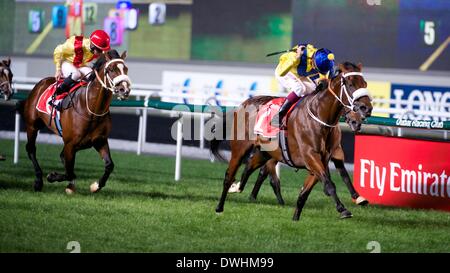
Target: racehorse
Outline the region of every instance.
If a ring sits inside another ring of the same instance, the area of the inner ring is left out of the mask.
[[[337,125],[339,118],[343,112],[353,110],[358,112],[363,119],[371,115],[372,108],[371,99],[366,88],[367,84],[363,77],[361,63],[357,66],[348,62],[339,65],[339,70],[337,76],[330,80],[324,88],[317,88],[314,93],[302,99],[298,105],[293,109],[287,122],[287,140],[292,162],[296,168],[304,168],[308,170],[309,174],[304,183],[297,200],[293,220],[299,220],[301,212],[310,192],[319,179],[324,183],[325,192],[330,195],[336,204],[336,208],[342,218],[347,218],[352,216],[351,212],[347,210],[337,196],[335,185],[331,180],[328,165],[333,150],[339,145],[332,137],[333,128]],[[224,178],[222,195],[216,208],[217,213],[223,212],[225,200],[229,189],[234,181],[236,173],[239,167],[246,158],[250,158],[243,173],[248,176],[268,161],[283,162],[283,156],[280,148],[268,150],[262,149],[267,140],[259,136],[254,136],[253,127],[248,125],[255,123],[258,107],[275,98],[268,96],[259,96],[248,99],[241,104],[234,114],[232,132],[234,136],[238,135],[238,116],[245,117],[245,139],[231,138],[231,158]],[[219,144],[224,140],[212,139],[210,149],[216,157],[221,158],[219,151]]]
[[[100,56],[93,66],[94,79],[85,86],[69,94],[72,106],[61,112],[60,116],[64,146],[60,158],[65,168],[64,174],[52,172],[46,177],[50,183],[57,182],[70,181],[65,191],[69,194],[75,192],[75,178],[74,167],[76,151],[94,147],[100,155],[105,164],[105,170],[101,178],[90,186],[91,192],[97,192],[104,187],[109,176],[115,167],[111,158],[108,139],[111,128],[111,119],[109,107],[114,93],[120,99],[127,99],[130,93],[131,83],[127,75],[128,69],[125,64],[126,51],[120,57],[116,50],[110,50]],[[34,191],[41,191],[43,187],[42,170],[36,158],[36,138],[39,130],[46,126],[57,135],[58,133],[55,122],[49,123],[49,115],[37,110],[36,106],[41,95],[55,81],[55,77],[47,77],[37,83],[26,100],[20,102],[19,109],[25,121],[27,136],[26,150],[35,170],[36,179],[34,183]]]
[[[331,154],[331,159],[348,189],[353,201],[358,205],[368,205],[368,200],[361,196],[359,194],[354,188],[349,175],[344,164],[344,152],[341,145],[341,131],[340,127],[335,127],[332,131],[332,136],[334,143],[338,143],[339,145],[335,147]],[[277,160],[271,159],[261,167],[256,182],[250,195],[250,200],[255,201],[262,184],[269,175],[271,185],[273,189],[279,204],[284,206],[284,201],[281,195],[280,184],[280,180],[276,172],[276,168]],[[241,180],[237,183],[233,183],[229,190],[229,193],[238,192],[242,192],[249,177],[248,174],[243,173]],[[354,114],[355,118],[348,121],[352,130],[356,132],[359,131],[362,121],[359,117],[359,114]],[[247,158],[247,165],[249,161]],[[244,168],[248,170],[248,167]]]
[[[12,85],[13,74],[10,67],[11,61],[9,57],[7,60],[2,60],[0,63],[0,95],[3,95],[5,100],[9,100],[11,97],[13,93],[11,85]]]

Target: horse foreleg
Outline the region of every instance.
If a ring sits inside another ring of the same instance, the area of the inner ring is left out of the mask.
[[[250,200],[255,201],[259,192],[261,186],[269,174],[269,172],[267,166],[267,162],[260,170],[258,177],[252,191],[250,196]]]
[[[349,193],[350,193],[352,198],[356,204],[360,205],[364,205],[368,204],[368,202],[364,197],[360,196],[358,192],[355,189],[353,185],[350,177],[345,167],[343,159],[337,158],[332,157],[331,159],[348,189]]]
[[[70,194],[74,192],[75,190],[75,180],[76,176],[74,173],[75,155],[76,151],[73,145],[69,143],[64,145],[63,152],[64,156],[63,160],[64,162],[65,172],[64,174],[60,174],[56,172],[53,172],[47,175],[47,180],[52,183],[53,182],[57,182],[70,181],[69,185],[66,188],[66,193]]]
[[[26,146],[26,150],[29,158],[32,162],[35,172],[36,180],[35,178],[34,184],[33,186],[35,191],[41,191],[43,187],[43,173],[41,168],[37,160],[36,155],[36,141],[38,130],[35,129],[30,127],[27,127],[27,138],[28,140]]]
[[[330,174],[328,168],[325,168],[325,164],[321,160],[321,156],[316,153],[310,152],[305,159],[306,165],[311,172],[324,183],[325,190],[332,198],[336,204],[336,209],[340,214],[342,218],[348,218],[352,216],[352,214],[345,207],[339,199],[336,192],[336,188],[330,177]],[[301,210],[301,208],[299,201],[296,208]],[[294,219],[295,221],[295,216]]]
[[[90,187],[91,192],[97,192],[106,185],[106,183],[108,179],[114,168],[114,164],[111,157],[109,146],[107,140],[95,144],[94,147],[100,155],[102,158],[105,164],[105,169],[104,173],[98,182],[94,182]]]
[[[64,154],[64,147],[60,154],[60,160],[64,167],[65,164],[64,155]]]
[[[309,174],[309,175],[306,179],[302,188],[301,189],[297,200],[296,207],[293,218],[294,221],[298,221],[300,218],[301,213],[304,206],[312,189],[317,182],[318,181],[317,177],[313,174]]]
[[[352,216],[351,212],[347,210],[338,197],[336,191],[336,187],[334,183],[332,181],[328,169],[325,175],[322,179],[323,182],[324,180],[326,190],[330,195],[335,202],[336,206],[336,210],[340,213],[342,219],[352,217]]]

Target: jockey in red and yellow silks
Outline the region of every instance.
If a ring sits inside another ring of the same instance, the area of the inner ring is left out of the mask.
[[[290,92],[280,109],[278,114],[274,116],[271,122],[272,126],[279,127],[282,120],[292,105],[298,101],[302,97],[313,92],[316,88],[316,85],[321,78],[330,78],[334,76],[334,54],[329,50],[324,48],[318,49],[310,44],[298,44],[293,49],[293,50],[280,56],[278,65],[275,70],[275,76],[282,86]]]
[[[56,89],[56,94],[60,94],[66,91],[77,81],[82,77],[92,72],[92,70],[87,64],[97,58],[102,52],[110,49],[110,39],[108,34],[102,30],[95,30],[88,39],[82,36],[73,36],[66,40],[64,43],[57,46],[54,51],[54,62],[56,66],[55,77],[58,81],[61,77],[65,78],[63,83]]]

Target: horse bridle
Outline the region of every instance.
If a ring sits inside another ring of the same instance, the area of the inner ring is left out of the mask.
[[[11,80],[12,74],[9,68],[8,67],[4,67],[0,66],[0,75],[4,73],[7,79],[4,81],[0,83],[0,95],[1,93],[5,93],[4,90],[4,86],[7,85],[11,90],[12,92],[11,84]],[[5,73],[4,70],[8,71],[8,73]]]
[[[114,87],[121,83],[122,82],[127,82],[130,89],[131,85],[131,82],[128,76],[123,73],[122,69],[121,72],[122,74],[112,79],[111,78],[108,73],[107,68],[113,63],[122,63],[125,67],[125,63],[123,59],[114,59],[107,62],[104,67],[104,74],[103,81],[96,70],[94,70],[97,80],[101,83],[102,87],[108,90],[112,93],[116,93]],[[88,98],[88,92],[90,85],[92,81],[88,84],[86,92],[86,105],[88,112],[95,116],[100,117],[105,115],[110,112],[109,111],[109,110],[101,114],[94,113],[89,107]],[[107,85],[109,84],[110,86]]]
[[[122,71],[121,72],[122,74],[111,79],[107,70],[107,69],[111,64],[116,63],[122,63],[125,67],[125,63],[123,59],[113,59],[107,62],[104,67],[104,74],[103,81],[100,77],[97,71],[95,70],[94,69],[97,78],[101,85],[106,89],[113,93],[115,93],[115,91],[114,87],[123,82],[129,83],[128,84],[130,88],[131,86],[131,81],[128,76]]]
[[[335,93],[330,87],[330,84],[328,84],[328,91],[332,93],[335,98],[345,107],[351,110],[352,111],[354,106],[354,102],[360,98],[366,96],[367,96],[371,99],[370,93],[369,92],[367,88],[360,88],[356,90],[350,95],[348,91],[344,82],[345,78],[351,76],[360,76],[364,78],[363,73],[361,72],[347,72],[349,73],[345,73],[341,74],[341,80],[340,78],[341,86],[341,90],[339,98]],[[349,103],[348,105],[343,102],[343,95],[344,93]]]
[[[331,79],[328,85],[328,91],[331,92],[334,97],[347,109],[346,114],[351,111],[353,111],[355,101],[362,97],[367,96],[371,99],[370,93],[367,88],[360,88],[354,91],[352,95],[349,94],[344,81],[346,77],[353,76],[359,76],[363,77],[363,72],[349,72],[347,73],[342,73],[340,81],[341,89],[339,98],[331,88],[330,89],[331,83]],[[338,123],[334,125],[330,125],[326,123],[321,120],[311,112],[310,107],[310,101],[307,105],[307,110],[309,115],[315,120],[321,124],[328,127],[336,127]],[[349,103],[348,105],[343,102],[343,95],[344,93]]]

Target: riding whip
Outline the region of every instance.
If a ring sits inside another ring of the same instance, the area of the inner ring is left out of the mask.
[[[285,53],[292,52],[296,52],[297,49],[288,49],[290,50],[286,50],[274,52],[267,54],[266,57],[267,57],[280,54]]]

